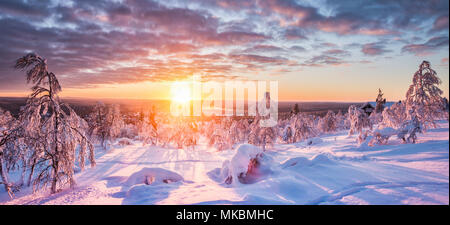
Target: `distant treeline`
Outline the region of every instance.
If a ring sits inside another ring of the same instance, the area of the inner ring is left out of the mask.
[[[170,102],[163,100],[133,100],[111,99],[103,100],[81,99],[63,99],[63,101],[68,103],[76,112],[79,115],[84,118],[87,115],[92,112],[93,107],[97,101],[101,101],[107,104],[119,104],[120,108],[123,113],[132,112],[136,112],[150,108],[150,106],[155,105],[157,109],[164,111],[168,111]],[[330,110],[336,113],[340,111],[346,113],[350,105],[358,105],[362,102],[357,103],[335,102],[279,102],[278,106],[280,115],[288,114],[294,106],[294,105],[298,103],[300,112],[322,116],[326,114],[328,110]],[[20,111],[20,107],[25,105],[26,98],[14,97],[0,97],[0,107],[10,112],[17,117]]]

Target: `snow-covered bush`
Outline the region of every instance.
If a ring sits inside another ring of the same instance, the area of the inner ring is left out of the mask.
[[[226,160],[223,164],[221,172],[221,176],[226,184],[235,184],[240,183],[244,184],[253,182],[262,176],[270,172],[270,168],[272,159],[264,153],[262,149],[256,146],[249,144],[241,144],[236,150],[235,154],[230,161]]]
[[[391,136],[397,135],[399,131],[393,128],[389,127],[384,127],[386,128],[378,128],[371,131],[369,130],[363,132],[358,138],[358,142],[360,146],[374,146],[375,144],[380,145],[386,145]]]

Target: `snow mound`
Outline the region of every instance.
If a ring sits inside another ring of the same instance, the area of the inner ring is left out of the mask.
[[[314,156],[313,156],[311,160],[313,164],[334,164],[334,161],[331,160],[329,155],[325,153],[321,153],[319,154],[318,154]]]
[[[236,184],[239,182],[240,183],[247,184],[256,182],[266,175],[270,173],[270,167],[273,160],[271,157],[263,153],[262,149],[253,145],[249,144],[241,144],[237,149],[235,154],[231,160],[225,160],[223,163],[222,168],[219,175],[222,179],[225,179],[225,183],[230,184]]]
[[[311,160],[305,157],[294,157],[296,158],[291,158],[287,160],[281,164],[281,167],[284,168],[295,166],[311,166],[312,164]]]
[[[132,174],[125,183],[125,185],[130,186],[140,184],[155,185],[153,184],[171,183],[175,182],[182,181],[184,180],[182,176],[174,172],[160,168],[143,168],[143,169],[139,171]]]
[[[294,167],[304,167],[318,165],[328,165],[335,164],[335,163],[332,159],[331,160],[329,155],[325,153],[321,153],[312,157],[311,160],[305,157],[299,157],[291,158],[282,163],[281,166],[283,168]]]

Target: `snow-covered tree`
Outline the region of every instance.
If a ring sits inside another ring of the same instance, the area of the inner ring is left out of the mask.
[[[209,143],[208,143],[210,147],[214,147],[219,151],[220,151],[231,148],[232,146],[230,143],[229,138],[229,134],[228,130],[224,127],[227,123],[222,121],[219,123],[215,123],[215,121],[213,120],[209,122],[209,123],[206,130],[206,136],[209,140]]]
[[[398,137],[403,140],[404,143],[416,143],[417,139],[417,133],[422,133],[423,129],[423,125],[420,121],[418,115],[415,110],[416,110],[414,106],[409,110],[408,114],[409,120],[405,121],[402,125],[398,134]]]
[[[94,107],[93,112],[88,116],[89,126],[89,132],[88,132],[91,137],[95,137],[99,140],[102,147],[106,149],[109,143],[113,141],[114,139],[119,137],[121,130],[124,125],[119,105],[109,105],[107,106],[99,101]]]
[[[320,131],[324,133],[328,133],[335,132],[337,129],[338,124],[337,123],[336,115],[330,109],[325,116],[319,119],[319,127]]]
[[[417,117],[416,119],[426,128],[431,126],[436,127],[434,120],[439,117],[443,116],[444,110],[443,101],[441,96],[443,92],[438,86],[441,82],[435,71],[430,67],[430,63],[428,61],[424,61],[419,65],[419,70],[415,72],[412,82],[406,94],[406,109],[408,120],[411,120],[413,116]],[[414,112],[414,115],[410,114],[410,112]],[[414,110],[410,109],[414,108]]]
[[[139,117],[138,127],[139,131],[139,137],[144,143],[145,144],[150,143],[154,145],[158,144],[158,124],[156,121],[156,108],[153,106],[151,110],[146,112],[141,111]]]
[[[386,100],[387,99],[383,98],[383,94],[380,88],[379,91],[378,95],[376,99],[376,102],[375,113],[382,113],[385,107],[386,101]]]
[[[88,133],[91,138],[96,138],[100,140],[102,148],[103,146],[104,148],[104,143],[107,137],[107,134],[108,130],[106,124],[106,108],[105,104],[101,102],[97,102],[93,109],[92,113],[88,115],[87,122],[88,120],[89,128]]]
[[[58,185],[70,184],[71,187],[76,183],[73,176],[76,159],[76,146],[80,146],[80,159],[86,157],[86,148],[89,148],[89,158],[91,166],[95,166],[94,153],[93,147],[88,139],[84,129],[86,125],[84,120],[77,115],[69,105],[61,102],[57,94],[61,91],[61,87],[54,73],[48,71],[47,60],[37,54],[31,53],[17,59],[15,66],[16,69],[26,69],[27,81],[33,83],[32,93],[29,97],[26,104],[21,113],[20,118],[21,126],[24,130],[24,135],[28,137],[29,144],[33,145],[31,161],[33,168],[39,169],[38,173],[33,182],[33,186],[37,188],[51,184],[51,193],[57,192]]]
[[[290,118],[290,127],[293,128],[293,142],[296,142],[305,140],[309,138],[317,136],[318,133],[314,125],[314,118],[310,116],[306,115],[302,113],[298,113],[298,114]]]
[[[366,113],[362,110],[354,105],[351,105],[348,110],[348,118],[350,122],[350,125],[349,136],[352,135],[357,132],[357,133],[362,134],[363,128],[367,127],[371,129],[372,129],[372,125],[370,120]]]
[[[170,138],[169,142],[174,143],[177,147],[178,148],[189,147],[194,148],[197,143],[198,139],[197,137],[198,133],[198,126],[196,122],[188,119],[184,120],[181,118],[177,118],[173,119],[176,121],[173,125],[171,129],[172,130],[166,130],[171,133],[169,134]]]
[[[385,109],[382,114],[383,118],[382,121],[382,125],[385,127],[391,127],[397,129],[401,128],[406,120],[406,115],[407,117],[406,111],[406,107],[404,102],[398,102],[387,108]]]
[[[339,110],[335,117],[336,117],[336,125],[338,130],[342,130],[349,129],[350,127],[350,123],[346,115],[341,112],[343,111]]]
[[[297,102],[291,110],[290,114],[293,115],[297,115],[300,111],[298,104]]]
[[[293,128],[289,125],[288,125],[283,129],[282,136],[282,140],[287,143],[293,143],[294,141],[294,137],[293,132],[294,134]]]
[[[5,189],[12,199],[13,196],[14,186],[12,182],[10,182],[8,175],[8,170],[15,165],[22,158],[17,156],[21,155],[21,146],[18,145],[18,140],[22,134],[22,130],[17,125],[17,121],[9,112],[4,110],[0,108],[0,179],[0,184],[3,184]]]

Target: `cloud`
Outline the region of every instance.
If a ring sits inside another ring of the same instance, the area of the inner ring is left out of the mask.
[[[435,52],[436,51],[441,49],[449,45],[449,38],[445,36],[441,36],[437,37],[434,37],[430,39],[426,42],[422,44],[412,44],[406,45],[402,48],[402,52],[406,52],[411,53],[417,56],[422,56],[429,55]]]
[[[354,53],[360,51],[369,56],[384,55],[394,46],[389,40],[394,37],[406,44],[401,51],[418,55],[431,53],[448,46],[448,37],[444,35],[448,28],[448,0],[433,0],[432,4],[417,0],[395,1],[376,0],[360,2],[347,0],[310,2],[311,4],[294,0],[251,0],[247,1],[197,0],[187,2],[152,0],[95,1],[79,0],[74,5],[63,1],[43,0],[5,0],[0,2],[0,81],[0,88],[25,81],[23,72],[12,70],[14,60],[29,52],[36,52],[48,59],[50,70],[56,73],[64,87],[79,87],[115,83],[174,80],[194,72],[207,72],[211,77],[224,78],[241,72],[266,71],[286,72],[299,65],[310,66],[331,66],[347,64]],[[347,44],[364,42],[366,38],[374,39],[369,44]],[[419,35],[422,40],[408,38]],[[305,60],[303,64],[298,63],[299,58]]]
[[[370,56],[374,56],[381,55],[385,53],[390,52],[390,50],[385,49],[385,46],[380,43],[368,43],[363,45],[361,51],[366,55]]]
[[[306,61],[303,65],[306,66],[318,66],[331,65],[336,66],[348,64],[349,63],[337,57],[326,55],[318,55],[320,56],[316,56]]]
[[[449,25],[449,16],[447,15],[442,15],[438,17],[437,17],[433,24],[433,26],[430,32],[436,32],[446,30],[448,31]]]
[[[352,54],[348,51],[339,49],[331,49],[329,50],[323,52],[323,53],[328,55],[339,56],[349,56]]]

